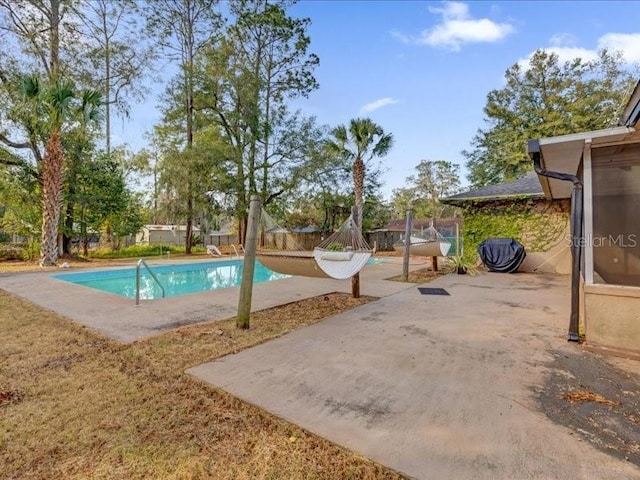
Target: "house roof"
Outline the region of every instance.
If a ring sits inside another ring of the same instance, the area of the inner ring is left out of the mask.
[[[186,231],[186,225],[165,225],[167,224],[159,225],[153,225],[148,225],[142,226],[150,231],[176,231],[174,230],[182,231]],[[192,226],[192,231],[196,232],[201,231],[196,225]]]
[[[640,132],[636,132],[634,127],[619,126],[611,128],[539,139],[529,141],[530,155],[539,151],[541,167],[549,171],[573,175],[577,175],[583,156],[585,145],[589,144],[591,149],[613,145],[640,141]],[[558,179],[540,176],[540,182],[548,198],[570,198],[572,189],[572,183]]]
[[[297,227],[290,230],[294,233],[314,233],[321,232],[321,229],[316,226],[308,226],[304,227]]]
[[[381,231],[404,232],[406,228],[406,219],[400,219],[396,220],[392,220],[384,227],[372,231]],[[447,227],[454,227],[456,223],[462,224],[462,218],[438,218],[435,223],[436,229]],[[420,219],[414,219],[412,223],[414,231],[415,230],[425,229],[432,225],[433,219],[428,219],[422,220]]]
[[[634,127],[638,121],[640,117],[640,81],[638,81],[632,94],[624,110],[620,119],[619,125],[624,126],[630,127]]]
[[[535,172],[529,172],[521,178],[511,181],[484,187],[457,194],[446,198],[442,200],[443,203],[454,204],[469,201],[488,201],[513,197],[544,197],[544,193],[538,177]]]

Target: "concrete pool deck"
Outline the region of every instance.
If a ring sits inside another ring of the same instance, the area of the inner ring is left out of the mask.
[[[240,287],[235,287],[163,299],[144,301],[136,308],[134,300],[56,279],[51,276],[68,272],[61,270],[53,272],[23,273],[0,275],[0,288],[97,331],[113,339],[127,343],[155,335],[182,326],[205,321],[222,320],[236,315]],[[252,312],[332,292],[351,292],[351,280],[342,281],[301,277],[294,277],[255,284],[253,289]],[[401,273],[400,258],[391,258],[389,262],[366,266],[361,273],[361,294],[381,297],[415,286],[411,284],[383,280]],[[411,271],[426,267],[424,259],[412,260]],[[84,272],[128,268],[121,266],[88,270],[78,270]],[[185,262],[157,262],[149,262],[151,266]],[[202,263],[201,258],[193,263]]]
[[[476,277],[449,275],[434,280],[428,286],[445,288],[451,296],[421,296],[413,286],[254,347],[193,368],[188,373],[288,421],[413,478],[426,479],[640,479],[640,470],[629,462],[598,450],[577,431],[551,421],[539,400],[550,378],[557,378],[559,391],[551,395],[556,399],[576,379],[572,373],[553,366],[554,359],[589,355],[565,340],[569,305],[569,277],[535,274],[510,275],[483,273]]]

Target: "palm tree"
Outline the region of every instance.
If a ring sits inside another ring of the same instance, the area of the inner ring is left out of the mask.
[[[65,126],[79,123],[83,128],[91,122],[97,122],[100,117],[101,95],[94,91],[84,91],[78,96],[72,82],[57,80],[47,86],[42,86],[37,76],[28,76],[21,79],[21,89],[35,124],[39,124],[39,129],[46,140],[45,149],[40,172],[40,182],[42,190],[42,226],[40,260],[40,266],[51,266],[56,264],[58,257],[58,229],[63,199],[64,153],[62,142],[63,130]]]
[[[332,138],[328,143],[329,151],[333,154],[353,161],[353,173],[356,216],[354,220],[360,231],[362,230],[362,221],[364,198],[365,164],[373,158],[385,156],[391,149],[393,142],[393,137],[391,133],[385,134],[383,129],[369,118],[357,118],[351,120],[348,127],[342,125],[333,129],[331,133]]]
[[[348,127],[340,125],[331,131],[332,138],[327,145],[329,153],[348,160],[353,159],[353,170],[355,205],[355,221],[357,229],[362,233],[362,224],[364,200],[365,163],[375,157],[383,157],[389,152],[393,143],[393,137],[391,133],[385,134],[383,128],[368,118],[357,118],[351,120]],[[360,290],[359,273],[352,277],[352,298],[360,298]]]

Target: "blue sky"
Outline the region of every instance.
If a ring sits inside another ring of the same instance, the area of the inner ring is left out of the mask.
[[[541,2],[455,2],[306,0],[292,7],[291,15],[311,17],[311,51],[319,55],[320,63],[315,75],[321,87],[308,98],[297,101],[296,106],[325,124],[336,126],[358,116],[369,116],[395,136],[395,147],[384,160],[386,168],[383,192],[388,199],[393,189],[404,185],[406,178],[421,159],[444,159],[460,164],[465,176],[464,159],[460,152],[469,146],[475,131],[482,126],[484,105],[488,91],[501,87],[504,71],[514,63],[525,59],[538,48],[554,50],[563,60],[578,56],[588,59],[601,47],[621,50],[629,63],[640,62],[640,2]],[[114,126],[114,134],[126,141],[135,149],[144,145],[140,133],[150,130],[159,117],[155,107],[157,99],[151,99],[135,107],[130,120]]]

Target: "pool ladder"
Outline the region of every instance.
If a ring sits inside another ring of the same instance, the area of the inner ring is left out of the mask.
[[[140,287],[141,267],[144,266],[148,272],[158,285],[160,287],[162,294],[162,298],[165,298],[165,290],[154,273],[146,262],[142,258],[137,262],[136,271],[136,288],[135,305],[138,306],[140,305]]]

